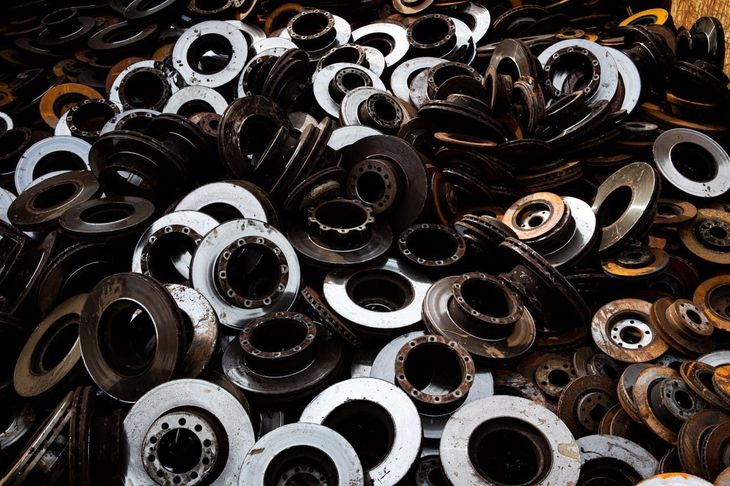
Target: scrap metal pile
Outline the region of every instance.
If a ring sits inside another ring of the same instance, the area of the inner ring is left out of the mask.
[[[587,485],[730,484],[730,163],[725,147],[730,135],[730,106],[723,25],[708,16],[680,29],[658,2],[583,1],[333,0],[302,5],[269,0],[17,0],[4,2],[0,30],[0,461],[2,484],[259,485]]]

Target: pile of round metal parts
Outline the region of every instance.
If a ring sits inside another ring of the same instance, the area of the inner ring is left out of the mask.
[[[296,4],[273,0],[119,0],[76,2],[17,0],[0,6],[0,371],[0,484],[331,485],[730,485],[730,122],[723,25],[707,16],[684,29],[676,26],[662,1],[342,0]]]

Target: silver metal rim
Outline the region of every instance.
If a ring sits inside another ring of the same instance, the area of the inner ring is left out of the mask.
[[[710,137],[694,130],[679,128],[667,130],[657,137],[653,148],[654,158],[659,171],[669,183],[685,193],[698,197],[707,198],[717,197],[726,193],[730,188],[730,157],[724,149]],[[674,147],[681,143],[689,143],[699,145],[709,153],[717,163],[717,173],[713,179],[705,182],[699,182],[689,179],[681,174],[672,162],[671,154]]]
[[[332,97],[329,92],[329,85],[335,76],[341,69],[350,68],[356,69],[362,72],[370,78],[373,88],[385,91],[386,89],[385,85],[374,72],[363,66],[352,63],[335,63],[327,66],[317,73],[315,73],[312,84],[316,99],[318,104],[326,113],[334,118],[338,118],[340,105]]]
[[[595,102],[603,100],[607,101],[611,101],[615,94],[618,86],[619,70],[614,56],[604,47],[594,42],[581,39],[569,39],[555,43],[540,54],[538,59],[544,68],[551,56],[563,48],[576,47],[587,50],[593,54],[598,60],[601,71],[601,79],[598,87],[592,95],[585,101],[590,102]]]
[[[304,446],[317,449],[325,454],[334,464],[337,470],[338,484],[345,485],[357,485],[364,484],[364,473],[358,457],[354,449],[341,435],[330,429],[321,425],[309,423],[296,423],[284,425],[270,432],[257,441],[252,450],[245,458],[241,472],[239,482],[239,486],[247,486],[253,484],[265,484],[265,475],[270,464],[276,460],[277,456],[288,449]]]
[[[389,452],[381,462],[366,472],[373,485],[394,485],[407,475],[412,465],[419,455],[422,437],[421,420],[416,408],[407,395],[394,385],[378,379],[368,378],[357,378],[343,381],[328,388],[315,397],[304,410],[299,421],[320,424],[337,408],[351,401],[358,400],[372,402],[383,408],[390,416],[394,429],[393,442]]]
[[[238,484],[239,475],[244,458],[255,442],[254,430],[250,419],[242,404],[232,395],[222,388],[209,382],[195,379],[182,379],[171,381],[158,386],[142,396],[130,410],[123,423],[123,443],[127,452],[123,457],[122,467],[125,484],[151,484],[155,482],[147,473],[142,462],[145,453],[142,449],[145,436],[151,425],[161,416],[177,408],[192,408],[207,412],[215,417],[220,423],[227,436],[228,445],[228,456],[226,464],[218,477],[219,484],[234,485]]]
[[[14,180],[17,193],[21,193],[31,186],[56,175],[69,172],[69,170],[52,171],[37,178],[33,178],[33,174],[37,165],[42,158],[51,153],[56,152],[68,152],[78,157],[86,167],[76,169],[86,170],[90,170],[89,163],[89,153],[91,146],[89,143],[81,139],[69,136],[54,136],[39,141],[29,147],[21,157],[16,167],[15,171]]]
[[[426,277],[403,263],[391,258],[377,266],[356,270],[331,272],[325,278],[323,289],[324,298],[336,313],[347,320],[358,326],[375,331],[394,331],[415,325],[421,321],[421,306],[428,290],[431,286],[431,281]],[[398,275],[408,280],[412,288],[412,299],[401,309],[391,312],[379,312],[366,309],[354,302],[347,291],[348,282],[359,273],[375,270],[388,272]]]
[[[473,402],[459,409],[446,424],[439,448],[443,469],[448,479],[455,484],[466,485],[478,485],[491,484],[481,476],[469,457],[469,441],[472,434],[478,426],[492,419],[508,418],[539,425],[539,429],[550,444],[552,458],[550,470],[539,484],[561,486],[577,483],[580,471],[580,456],[576,442],[567,426],[554,414],[542,406],[523,398],[508,396],[494,396]]]
[[[182,34],[175,44],[172,55],[173,65],[183,78],[190,85],[201,85],[213,88],[222,86],[235,78],[241,71],[246,62],[248,46],[243,32],[233,25],[225,21],[210,20],[199,23],[191,27]],[[205,74],[195,71],[188,62],[187,57],[188,50],[194,42],[208,34],[216,34],[226,38],[231,45],[231,56],[226,67],[215,73]]]
[[[162,111],[164,113],[173,113],[177,114],[181,107],[189,102],[194,101],[201,101],[208,104],[216,114],[222,115],[229,104],[222,95],[213,89],[205,86],[190,86],[181,89],[172,95],[168,100]]]
[[[299,292],[301,277],[300,267],[295,251],[284,235],[268,224],[254,219],[237,219],[220,225],[206,235],[194,254],[191,266],[191,285],[208,299],[218,315],[221,324],[239,330],[248,322],[271,312],[286,311],[294,304]],[[251,236],[270,241],[280,249],[287,265],[289,277],[286,285],[280,297],[267,306],[248,309],[234,306],[222,297],[214,281],[218,257],[227,247],[238,239]]]

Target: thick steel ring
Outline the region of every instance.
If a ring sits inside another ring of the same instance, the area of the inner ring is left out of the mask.
[[[323,289],[324,298],[335,312],[364,332],[373,333],[393,333],[405,330],[421,322],[421,306],[431,283],[428,278],[398,260],[389,259],[382,264],[363,269],[334,271],[328,274],[325,278]],[[388,283],[387,287],[372,287],[380,279]],[[399,295],[387,295],[386,289],[389,287]]]
[[[248,47],[244,34],[234,26],[225,21],[209,20],[194,25],[184,32],[177,40],[172,55],[172,65],[189,85],[200,85],[213,88],[222,86],[234,79],[241,71],[246,63]],[[191,65],[190,55],[197,55],[190,50],[200,46],[206,36],[214,37],[217,42],[219,38],[228,43],[230,54],[225,66],[214,72],[207,73],[201,72]]]
[[[125,125],[131,120],[139,117],[143,119],[148,123],[153,118],[161,114],[159,111],[147,109],[134,109],[123,111],[109,120],[100,131],[100,135],[102,135],[115,130],[120,130],[122,129],[129,130],[133,128]]]
[[[180,82],[177,73],[169,68],[164,64],[160,62],[151,60],[145,60],[134,63],[122,70],[113,82],[109,95],[109,99],[121,109],[161,109],[171,94],[173,94],[178,91]],[[152,106],[133,107],[135,106],[124,107],[130,101],[123,97],[122,93],[124,86],[128,81],[128,77],[133,76],[139,70],[153,72],[160,76],[160,81],[167,84],[162,86],[163,98],[159,100]]]
[[[190,280],[190,262],[195,249],[205,235],[219,225],[218,221],[209,215],[195,211],[176,211],[160,217],[141,235],[136,245],[132,258],[132,271],[150,276],[161,282],[176,283],[184,283]],[[158,269],[165,269],[161,273]]]
[[[623,52],[610,47],[605,47],[613,57],[616,62],[623,88],[623,100],[620,108],[626,111],[627,114],[632,113],[638,103],[642,90],[642,85],[639,71],[634,62]]]
[[[133,233],[147,225],[154,214],[155,208],[154,204],[147,200],[142,198],[122,196],[124,197],[108,197],[97,199],[91,199],[70,208],[59,218],[59,224],[65,232],[81,238],[103,237]]]
[[[312,85],[317,103],[326,113],[336,119],[339,117],[340,109],[340,103],[333,98],[330,92],[330,85],[333,80],[340,71],[346,69],[356,70],[369,80],[370,86],[376,89],[386,91],[385,85],[375,73],[363,66],[351,63],[334,63],[324,68],[315,74],[313,78]]]
[[[187,330],[192,335],[182,358],[183,362],[178,376],[185,378],[196,378],[207,370],[217,350],[219,335],[219,322],[215,311],[205,297],[193,288],[177,284],[168,284],[164,287],[172,296],[181,312],[186,316],[192,328]]]
[[[608,458],[621,462],[638,474],[639,478],[645,479],[655,474],[659,466],[659,462],[647,450],[633,442],[622,437],[610,435],[592,435],[583,437],[577,440],[580,453],[582,469],[588,469],[591,461],[599,461]]]
[[[544,258],[550,263],[556,267],[567,267],[573,265],[578,262],[590,252],[595,246],[600,235],[595,214],[591,208],[587,203],[580,199],[572,197],[563,197],[564,202],[570,209],[571,216],[575,221],[575,225],[573,233],[567,242],[561,247],[550,253],[543,254]]]
[[[592,335],[595,343],[605,354],[619,361],[630,363],[639,363],[646,362],[659,357],[668,349],[668,345],[660,338],[650,320],[651,303],[637,299],[620,299],[609,303],[599,309],[594,316],[591,327]]]
[[[213,112],[222,115],[229,104],[226,99],[219,93],[213,89],[208,87],[196,85],[183,88],[171,95],[167,102],[162,110],[163,113],[170,113],[181,114],[188,117],[199,112]],[[191,111],[194,106],[196,111]]]
[[[461,408],[447,422],[439,447],[443,470],[452,483],[462,485],[502,484],[506,482],[492,477],[503,464],[483,465],[475,462],[480,446],[489,447],[485,443],[490,435],[509,433],[511,438],[518,433],[521,445],[529,440],[524,434],[537,434],[541,447],[532,449],[526,447],[535,447],[531,442],[526,444],[524,449],[515,452],[528,454],[531,450],[540,465],[529,472],[534,477],[512,484],[546,484],[565,485],[577,482],[580,471],[580,457],[578,447],[570,431],[560,419],[547,409],[531,401],[519,397],[503,396],[494,396],[473,402]],[[494,452],[501,447],[518,447],[509,442],[493,442],[489,452]],[[490,423],[499,424],[502,420],[505,424],[495,430],[489,428]],[[523,431],[509,430],[516,426],[527,429]]]
[[[730,157],[724,149],[710,137],[694,130],[679,128],[666,131],[658,136],[655,141],[653,150],[655,162],[659,171],[669,183],[686,194],[703,198],[710,198],[724,195],[730,188]],[[698,174],[694,177],[681,171],[677,164],[675,149],[680,145],[686,144],[699,147],[701,155],[696,152],[694,156],[688,154],[689,159],[683,163],[698,166],[698,159],[702,159],[703,168],[706,173]],[[711,157],[711,161],[707,160],[707,156]]]
[[[422,72],[440,64],[447,62],[445,59],[434,57],[419,57],[414,59],[408,60],[398,65],[393,71],[390,78],[390,87],[395,96],[406,102],[411,102],[410,93],[410,87],[415,77]]]
[[[541,64],[545,66],[550,58],[560,50],[566,48],[573,47],[587,50],[597,59],[600,67],[600,80],[597,89],[587,96],[587,100],[593,102],[604,101],[611,101],[616,93],[619,81],[619,72],[615,58],[612,53],[602,46],[594,42],[582,39],[571,39],[558,42],[549,47],[542,52],[538,58]]]
[[[218,314],[221,324],[240,330],[246,323],[271,312],[288,310],[297,298],[301,281],[300,267],[295,251],[284,235],[268,224],[255,219],[238,219],[222,224],[206,235],[195,252],[191,266],[191,285],[208,299]],[[278,298],[260,307],[239,307],[230,303],[223,294],[216,283],[217,262],[222,253],[231,245],[243,238],[257,238],[263,243],[268,242],[277,248],[280,256],[284,259],[288,276],[286,284],[282,289]]]
[[[333,21],[333,28],[335,31],[335,36],[332,42],[321,48],[314,50],[310,50],[304,49],[311,61],[317,61],[333,48],[350,42],[352,35],[351,27],[348,21],[337,15],[330,15]],[[290,34],[292,21],[290,21],[288,26],[280,32],[279,37],[292,41],[292,38]],[[305,10],[296,15],[298,16],[313,11],[311,10]]]
[[[362,462],[369,483],[380,486],[395,485],[406,476],[420,453],[422,436],[421,421],[415,406],[406,394],[394,385],[378,379],[368,378],[357,378],[343,381],[331,386],[322,392],[309,403],[302,413],[299,422],[322,424],[342,433],[346,433],[347,422],[357,416],[370,416],[389,432],[389,447],[384,450],[361,450],[354,446]],[[354,439],[360,442],[365,438],[356,436],[360,433],[356,431],[345,436],[351,443]],[[371,457],[364,457],[363,453],[379,456],[377,462]]]
[[[107,394],[120,401],[133,403],[154,387],[171,379],[177,369],[182,351],[182,327],[180,311],[172,296],[160,285],[150,278],[134,273],[114,274],[102,280],[91,291],[81,314],[79,338],[83,360],[94,382]],[[154,347],[149,356],[142,357],[131,351],[131,340],[128,349],[123,347],[121,342],[113,340],[111,336],[129,330],[131,320],[139,310],[146,312],[154,337]]]
[[[397,385],[395,366],[397,357],[401,350],[408,342],[426,335],[423,331],[416,331],[399,336],[382,347],[373,361],[369,376],[373,378],[377,378]],[[494,395],[494,382],[491,372],[485,369],[477,368],[469,389],[459,407],[476,400]],[[441,414],[437,412],[419,411],[423,427],[424,439],[440,439],[444,427],[448,419],[455,411],[447,410]],[[435,362],[435,366],[440,365]]]
[[[164,383],[145,394],[131,409],[124,420],[122,440],[127,454],[122,455],[125,484],[154,484],[157,478],[150,477],[145,466],[150,456],[157,457],[156,446],[161,441],[152,442],[146,437],[159,420],[177,411],[183,412],[191,422],[203,420],[209,427],[202,428],[199,436],[183,418],[183,423],[174,423],[168,426],[171,434],[184,429],[193,442],[199,442],[201,453],[196,462],[206,458],[218,463],[218,474],[212,477],[192,476],[185,471],[178,473],[178,483],[197,484],[206,480],[230,486],[237,485],[244,458],[255,442],[254,430],[247,411],[237,398],[221,387],[206,381],[194,379],[181,379]],[[226,458],[221,455],[212,456],[213,448],[219,451],[227,451]],[[163,470],[163,476],[176,477],[173,470]],[[209,435],[202,432],[214,432]]]
[[[364,484],[365,478],[361,463],[354,449],[341,435],[326,427],[320,425],[302,422],[283,426],[267,434],[256,442],[251,451],[245,458],[239,480],[239,486],[247,486],[251,484],[267,484],[267,481],[276,484],[286,483],[294,476],[301,480],[318,483],[350,485]]]
[[[15,169],[14,179],[16,191],[20,194],[32,185],[59,174],[71,170],[89,170],[89,153],[91,146],[88,142],[74,137],[66,136],[54,136],[39,141],[32,145],[23,153]],[[36,178],[35,173],[39,164],[52,161],[58,156],[58,162],[63,162],[63,169],[46,168],[46,172]]]
[[[70,208],[97,196],[99,192],[99,183],[90,171],[68,171],[49,178],[30,187],[11,203],[7,210],[7,218],[18,228],[22,230],[38,230],[50,227],[56,224],[57,220]]]
[[[255,185],[245,181],[235,180],[210,183],[193,190],[181,199],[175,207],[175,211],[182,211],[187,210],[198,211],[207,210],[209,215],[222,222],[234,219],[255,219],[277,227],[279,223],[276,210],[267,193]]]
[[[409,46],[407,36],[406,29],[402,24],[389,22],[374,22],[356,29],[352,33],[352,37],[354,42],[361,45],[368,46],[368,40],[388,38],[386,42],[390,48],[389,52],[382,52],[385,58],[386,65],[390,67],[398,65],[408,52]]]
[[[468,331],[465,324],[450,312],[454,300],[453,287],[460,277],[446,277],[436,282],[430,287],[423,302],[422,314],[425,325],[433,333],[444,336],[457,342],[466,348],[472,355],[488,359],[502,359],[515,357],[523,354],[528,351],[535,341],[536,335],[535,323],[530,312],[523,308],[516,323],[508,334],[500,339],[489,335],[477,335],[473,332]],[[504,295],[512,295],[511,291],[505,287]],[[483,327],[486,331],[488,326]]]
[[[74,374],[81,362],[81,351],[78,336],[78,328],[80,316],[87,298],[87,294],[79,294],[63,302],[47,315],[38,325],[29,336],[17,360],[13,377],[14,388],[19,395],[26,398],[39,396],[57,390],[74,378]],[[66,353],[57,363],[47,362],[50,357],[46,356],[54,340],[62,346],[71,346],[62,350]],[[72,338],[69,343],[68,338]]]
[[[637,237],[646,229],[653,219],[654,206],[659,194],[660,181],[655,170],[649,164],[642,162],[634,162],[623,167],[615,172],[604,181],[598,189],[592,207],[597,216],[598,223],[602,234],[599,249],[599,253],[606,253],[617,248],[630,238]]]
[[[340,104],[340,121],[343,126],[362,125],[371,125],[376,124],[375,128],[387,133],[397,133],[401,126],[416,116],[416,110],[409,104],[387,92],[368,87],[360,87],[350,91],[345,95]],[[361,108],[372,97],[377,95],[380,103],[387,103],[392,106],[387,111],[393,113],[387,117],[379,117],[381,120],[373,120],[363,119]]]

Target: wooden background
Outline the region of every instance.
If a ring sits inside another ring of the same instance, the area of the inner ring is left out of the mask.
[[[671,13],[675,24],[678,27],[682,26],[688,28],[692,25],[697,18],[704,16],[714,16],[720,20],[725,28],[726,45],[730,45],[730,1],[726,0],[674,0],[672,3]],[[725,72],[730,74],[730,49],[726,49],[725,66]]]

